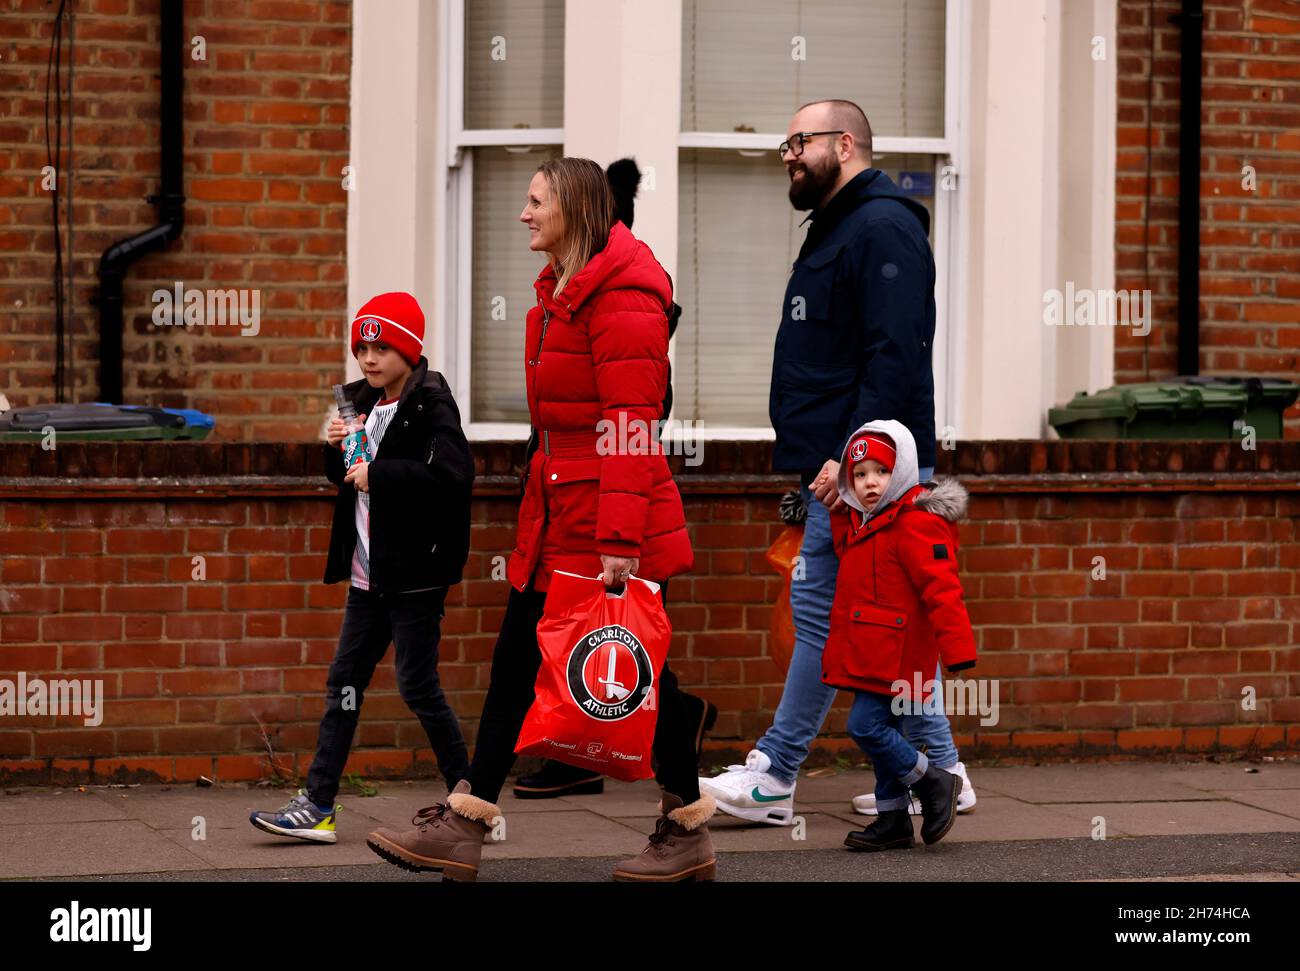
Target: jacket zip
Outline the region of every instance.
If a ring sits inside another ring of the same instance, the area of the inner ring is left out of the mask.
[[[537,360],[539,363],[546,332],[549,322],[549,310],[543,305],[543,326],[539,340],[539,344]],[[544,448],[545,454],[550,455],[549,442],[549,430],[543,430]]]
[[[539,344],[536,357],[528,361],[529,366],[536,366],[539,362],[549,321],[549,311],[539,294],[538,300],[538,304],[543,310],[543,325],[539,339]]]
[[[539,339],[539,344],[536,357],[527,363],[531,366],[537,366],[539,362],[549,321],[550,312],[539,295],[538,304],[543,308],[543,325]],[[549,432],[543,429],[542,434],[542,449],[545,454],[550,454],[549,445]]]

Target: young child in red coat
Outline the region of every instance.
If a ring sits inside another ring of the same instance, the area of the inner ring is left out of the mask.
[[[932,765],[900,733],[900,717],[915,701],[916,685],[926,685],[921,695],[928,697],[939,657],[950,673],[974,666],[977,652],[956,566],[957,538],[954,522],[966,508],[966,491],[954,480],[946,480],[931,489],[919,486],[915,443],[909,431],[899,421],[869,421],[850,437],[839,467],[840,505],[831,511],[832,535],[840,563],[827,643],[823,655],[823,682],[856,693],[848,724],[849,733],[871,758],[876,779],[877,821],[862,831],[851,832],[844,841],[850,848],[870,851],[913,847],[915,838],[908,810],[911,787],[922,806],[922,840],[931,845],[946,836],[955,819],[962,778]]]

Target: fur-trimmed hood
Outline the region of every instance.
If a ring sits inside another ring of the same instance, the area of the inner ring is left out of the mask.
[[[932,488],[924,488],[914,493],[919,484],[915,442],[909,430],[900,423],[889,419],[865,422],[849,439],[842,456],[837,483],[839,493],[844,502],[861,514],[861,522],[865,524],[897,502],[906,501],[910,495],[915,506],[954,523],[966,517],[968,503],[968,491],[954,478],[938,479]],[[849,444],[859,435],[868,431],[888,435],[895,444],[897,458],[891,479],[880,499],[869,513],[864,509],[851,485],[852,465],[848,455]]]
[[[966,517],[968,505],[968,491],[954,478],[945,478],[937,481],[933,488],[921,492],[914,501],[914,505],[955,524]]]

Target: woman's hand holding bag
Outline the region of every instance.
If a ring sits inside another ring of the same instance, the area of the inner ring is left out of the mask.
[[[602,574],[601,578],[607,588],[618,587],[625,583],[630,577],[634,575],[639,566],[639,558],[634,557],[629,558],[610,556],[601,553]]]

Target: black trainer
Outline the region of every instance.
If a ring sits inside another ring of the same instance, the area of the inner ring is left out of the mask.
[[[603,777],[591,770],[571,766],[554,760],[546,760],[538,771],[532,774],[518,777],[512,791],[517,799],[537,799],[586,794],[601,794],[603,790]]]
[[[864,830],[849,832],[843,843],[853,850],[877,851],[912,848],[915,844],[913,827],[910,815],[906,810],[894,810],[879,813],[877,820]]]
[[[921,804],[923,821],[921,830],[924,843],[928,845],[938,842],[949,832],[956,818],[958,798],[962,787],[961,777],[930,764],[924,776],[910,787]]]

